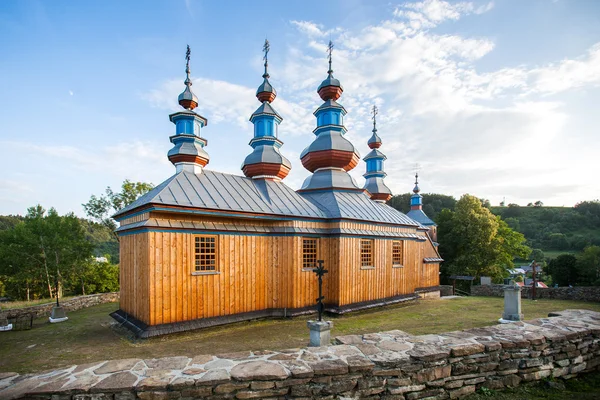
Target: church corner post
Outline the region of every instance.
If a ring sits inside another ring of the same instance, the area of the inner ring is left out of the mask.
[[[323,276],[328,272],[323,265],[324,261],[322,260],[317,260],[317,267],[312,270],[318,278],[319,297],[316,299],[317,305],[318,317],[317,321],[310,320],[306,322],[310,332],[310,338],[309,347],[317,347],[329,345],[331,341],[330,332],[333,325],[332,321],[323,321],[322,316],[324,309],[323,301],[324,297],[322,294],[322,288]]]

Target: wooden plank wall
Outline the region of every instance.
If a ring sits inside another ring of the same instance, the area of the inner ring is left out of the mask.
[[[235,314],[271,308],[298,308],[314,304],[318,291],[314,272],[302,271],[301,260],[302,237],[286,236],[262,236],[218,235],[218,274],[192,275],[193,267],[192,254],[194,235],[174,232],[150,232],[150,325]],[[326,281],[325,290],[330,286]]]
[[[204,275],[193,275],[193,251],[195,234],[158,231],[121,236],[121,309],[142,321],[151,325],[228,315],[273,308],[300,308],[314,305],[318,294],[317,280],[313,271],[302,271],[302,236],[218,235],[218,274]],[[439,264],[422,264],[423,257],[434,252],[431,242],[404,240],[405,263],[403,268],[392,268],[392,240],[374,239],[374,269],[364,271],[360,267],[360,238],[356,237],[320,238],[318,258],[323,259],[329,272],[324,279],[325,304],[342,305],[413,293],[416,287],[435,286],[439,284]]]
[[[150,306],[149,297],[150,286],[149,273],[149,262],[148,233],[140,233],[120,237],[120,308],[129,314],[146,323],[149,323]]]
[[[360,269],[360,238],[340,238],[340,245],[341,249],[340,256],[340,274],[339,305],[343,305],[413,293],[415,289],[419,287],[434,286],[439,284],[439,277],[434,265],[423,265],[424,247],[429,243],[405,240],[404,245],[405,259],[403,268],[392,268],[392,240],[375,239],[373,256],[374,264],[374,269]]]

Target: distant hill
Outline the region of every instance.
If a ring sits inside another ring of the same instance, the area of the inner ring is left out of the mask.
[[[546,255],[564,252],[579,252],[589,245],[600,245],[600,201],[584,201],[572,207],[519,206],[511,203],[506,207],[490,207],[493,213],[502,217],[511,228],[524,234],[530,247],[543,250]]]
[[[520,206],[512,203],[505,207],[489,207],[492,212],[504,219],[511,228],[524,234],[530,247],[542,250],[546,258],[552,258],[561,253],[577,253],[583,250],[587,245],[600,245],[600,200],[579,202],[575,207],[547,207],[538,202],[538,206]],[[455,197],[439,194],[423,194],[423,210],[429,217],[435,221],[438,214],[442,209],[447,208],[453,210],[456,203]],[[405,213],[410,209],[410,197],[413,193],[404,193],[392,197],[387,204]],[[490,202],[484,201],[484,205],[488,206]]]

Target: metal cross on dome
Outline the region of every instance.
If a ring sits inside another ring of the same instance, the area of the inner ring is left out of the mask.
[[[376,105],[373,105],[372,109],[372,113],[373,125],[375,129],[376,123],[376,115],[378,115],[378,109]]]
[[[189,68],[189,64],[191,52],[190,46],[188,45],[187,44],[186,57],[186,68]]]
[[[263,44],[263,49],[264,55],[263,59],[267,64],[268,57],[268,53],[270,49],[270,44],[268,40],[269,39],[265,39],[264,46]]]
[[[333,42],[330,40],[327,48],[329,64],[329,72],[332,72],[332,67],[331,69],[332,61],[332,53],[334,46]]]

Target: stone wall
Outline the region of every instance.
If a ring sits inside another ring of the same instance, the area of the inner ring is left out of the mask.
[[[440,294],[442,297],[445,296],[449,296],[453,295],[453,289],[452,285],[440,285]]]
[[[549,318],[434,335],[413,336],[398,330],[373,334],[342,336],[336,339],[338,345],[278,351],[262,351],[190,357],[185,356],[156,359],[131,359],[106,361],[71,367],[38,375],[0,374],[0,399],[118,400],[149,400],[206,398],[210,399],[297,398],[333,399],[338,398],[427,399],[456,399],[474,392],[481,387],[499,389],[546,378],[570,378],[584,372],[597,370],[600,363],[600,313],[580,310],[567,310]]]
[[[119,292],[113,292],[111,293],[102,293],[76,297],[65,301],[60,301],[60,304],[68,311],[73,311],[101,304],[119,301]],[[33,314],[34,318],[50,316],[52,308],[56,305],[54,301],[46,304],[42,304],[25,308],[0,310],[0,318],[16,318],[25,315]]]
[[[583,301],[600,302],[600,287],[580,287],[536,288],[536,298],[543,298],[565,300],[574,300]],[[477,285],[471,287],[471,294],[474,296],[489,296],[504,297],[503,285],[494,284],[492,285]],[[523,287],[521,293],[522,298],[531,298],[531,287]]]

